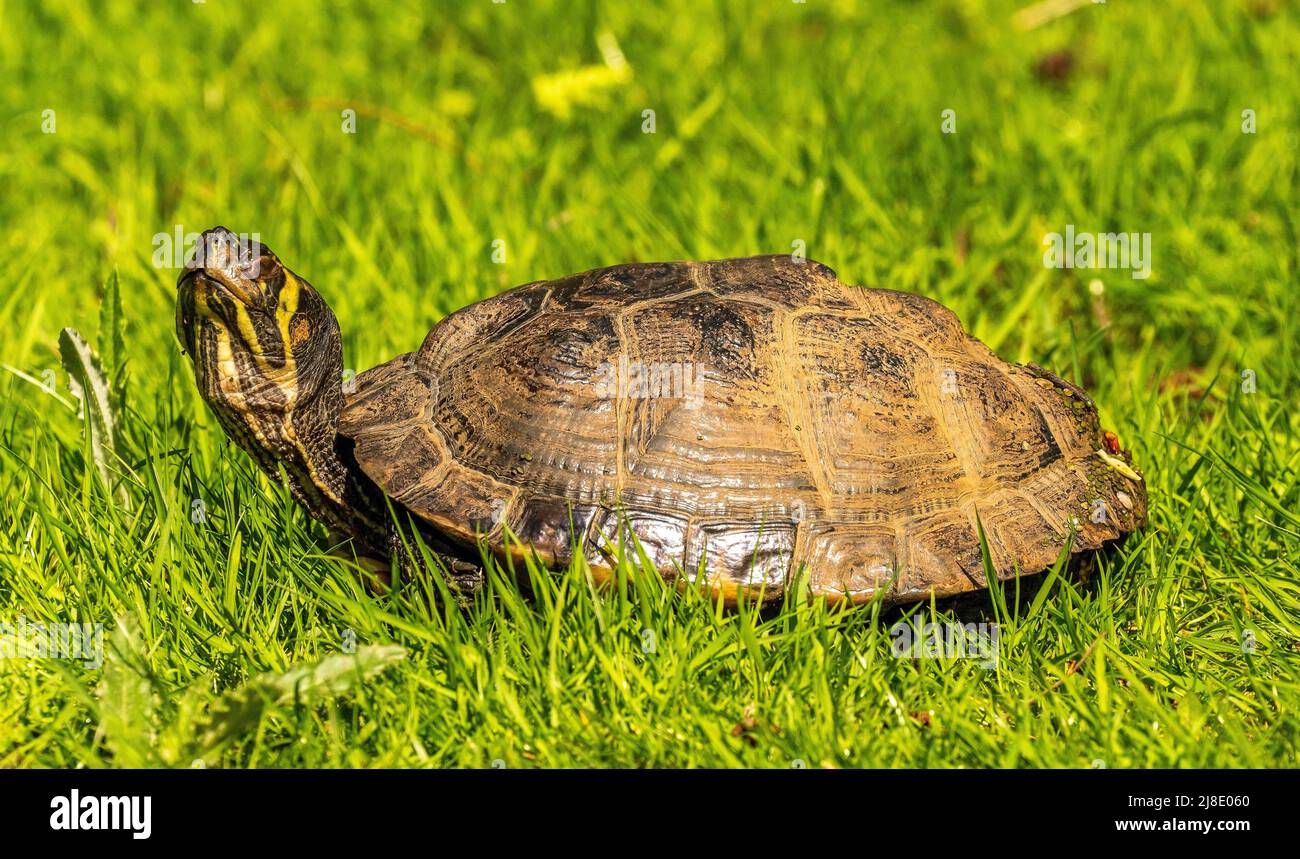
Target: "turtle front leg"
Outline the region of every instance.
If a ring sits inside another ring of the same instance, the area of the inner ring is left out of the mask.
[[[478,565],[451,554],[448,547],[421,534],[421,540],[437,567],[431,570],[425,561],[425,556],[414,536],[413,529],[403,528],[394,523],[389,527],[388,544],[390,557],[396,559],[400,573],[403,578],[432,575],[441,576],[461,603],[468,603],[483,586],[485,578],[483,569]]]

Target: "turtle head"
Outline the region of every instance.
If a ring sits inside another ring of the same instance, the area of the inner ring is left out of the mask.
[[[285,283],[284,268],[278,257],[255,236],[237,235],[224,227],[215,227],[201,234],[181,276],[181,281],[192,280],[207,287],[209,291],[218,291],[241,306],[264,311],[269,310]]]
[[[285,267],[274,253],[258,240],[239,236],[220,226],[203,233],[178,282],[177,331],[179,340],[194,363],[201,391],[215,410],[237,416],[255,429],[268,422],[277,423],[328,384],[341,384],[341,343],[337,320],[312,285]]]
[[[178,282],[177,336],[192,361],[199,390],[227,432],[273,478],[283,466],[295,495],[314,515],[332,525],[346,528],[359,513],[349,495],[353,476],[336,451],[338,417],[342,407],[342,343],[337,319],[316,290],[304,279],[292,272],[262,243],[217,227],[203,233]]]

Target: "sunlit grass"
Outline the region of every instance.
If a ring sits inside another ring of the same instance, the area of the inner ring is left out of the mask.
[[[414,4],[191,4],[11,4],[0,10],[1,121],[0,209],[0,621],[134,623],[133,645],[107,655],[144,682],[115,685],[76,661],[0,659],[0,766],[191,765],[206,720],[249,682],[359,646],[401,644],[406,658],[327,697],[275,704],[201,759],[209,766],[1294,766],[1300,722],[1300,381],[1296,212],[1300,24],[1287,4],[1188,2],[1095,5],[1025,34],[1010,26],[1017,3],[603,4]],[[643,576],[598,596],[584,570],[496,572],[470,609],[443,606],[427,580],[372,597],[283,490],[260,477],[205,410],[173,334],[174,271],[152,267],[153,235],[220,224],[260,236],[321,290],[341,319],[348,366],[358,371],[414,348],[441,315],[512,285],[616,262],[790,252],[799,242],[848,281],[920,292],[942,300],[1006,359],[1040,363],[1087,387],[1150,481],[1151,523],[1085,581],[1053,577],[1036,595],[992,594],[981,608],[1001,629],[997,670],[972,660],[894,659],[889,630],[898,613],[793,603],[770,613],[732,612]],[[100,301],[116,268],[126,317],[115,491],[102,487],[58,354],[59,329],[73,325],[103,352]],[[1066,226],[1153,234],[1153,276],[1044,269],[1041,237]],[[1075,56],[1064,82],[1041,81],[1034,64],[1060,49]],[[630,70],[609,74],[611,37]],[[939,133],[943,110],[955,110],[957,134]],[[1256,134],[1241,133],[1244,109],[1256,111]],[[356,135],[343,133],[346,109],[356,110]],[[55,134],[41,133],[44,110],[54,110]]]

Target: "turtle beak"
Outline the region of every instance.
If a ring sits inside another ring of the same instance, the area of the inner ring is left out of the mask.
[[[254,306],[253,300],[246,289],[237,281],[224,279],[210,276],[203,268],[187,269],[181,276],[178,282],[178,288],[189,286],[197,291],[210,293],[215,292],[226,294],[245,306]]]

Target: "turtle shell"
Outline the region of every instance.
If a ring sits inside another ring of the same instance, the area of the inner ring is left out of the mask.
[[[627,264],[516,288],[451,314],[431,331],[420,349],[363,374],[339,421],[361,469],[390,496],[444,534],[468,545],[481,538],[500,556],[523,550],[557,566],[582,552],[597,576],[608,576],[619,541],[633,534],[661,575],[689,582],[703,581],[731,601],[743,595],[775,600],[802,575],[813,594],[861,602],[881,591],[891,603],[985,588],[980,526],[997,576],[1039,572],[1054,562],[1071,533],[1073,552],[1092,550],[1141,526],[1146,518],[1146,490],[1122,452],[1107,459],[1095,407],[1084,392],[1039,368],[1006,363],[966,332],[952,311],[921,295],[843,285],[825,265],[780,255],[721,261]]]

